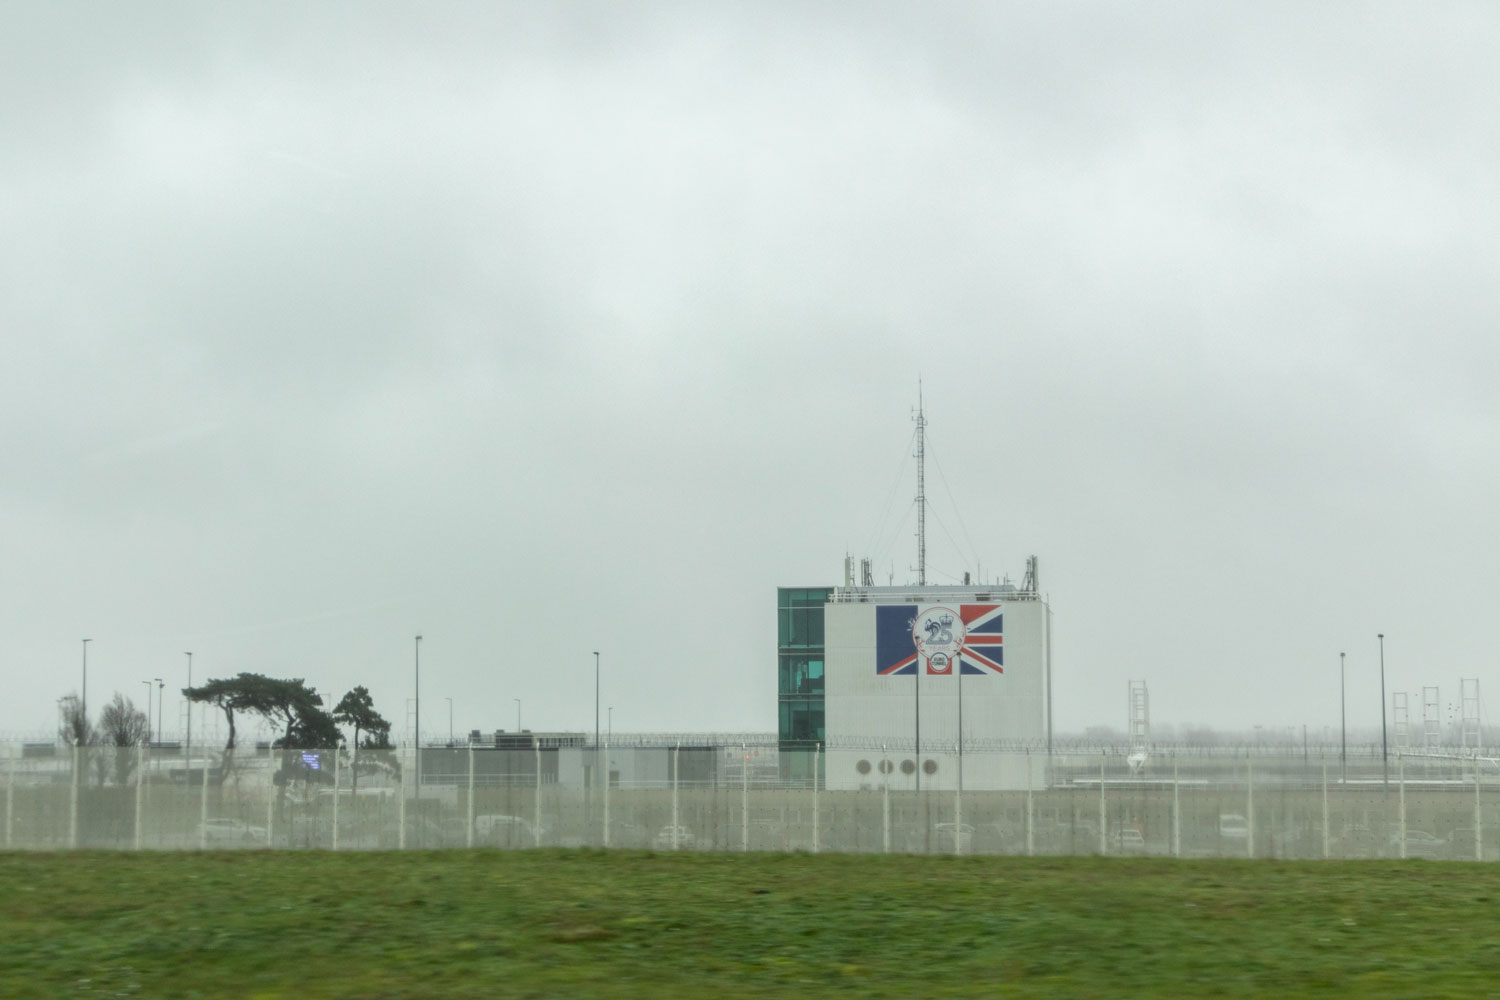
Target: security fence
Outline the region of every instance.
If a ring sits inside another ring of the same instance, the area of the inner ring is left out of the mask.
[[[593,847],[669,850],[1147,855],[1191,857],[1500,859],[1500,761],[1484,754],[1332,753],[1079,750],[1052,753],[1041,747],[917,754],[855,747],[793,751],[748,743],[731,745],[535,746],[526,750],[467,746],[377,751],[263,749],[233,752],[137,747],[59,747],[37,744],[3,746],[3,846],[7,849],[206,849],[239,848],[381,849]]]

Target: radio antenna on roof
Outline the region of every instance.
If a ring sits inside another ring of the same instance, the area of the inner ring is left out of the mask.
[[[918,586],[926,587],[925,568],[925,429],[926,424],[922,397],[921,380],[919,375],[919,402],[915,419],[916,423],[917,494],[916,498],[917,512],[918,574]]]

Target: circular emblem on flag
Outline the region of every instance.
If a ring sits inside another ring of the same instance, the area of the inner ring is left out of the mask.
[[[966,628],[959,614],[954,609],[940,606],[928,609],[913,619],[912,636],[915,647],[920,657],[926,661],[928,674],[952,675],[955,662],[966,636]]]

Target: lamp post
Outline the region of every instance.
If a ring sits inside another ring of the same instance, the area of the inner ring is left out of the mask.
[[[146,711],[148,728],[146,738],[146,742],[149,748],[152,741],[151,694],[152,680],[143,680],[142,682],[147,688],[147,713]]]
[[[420,730],[420,644],[423,638],[419,633],[415,638],[414,665],[414,734],[415,774],[416,783],[415,798],[420,800],[421,780]]]
[[[1385,676],[1383,650],[1383,633],[1376,635],[1380,645],[1381,702],[1382,725],[1383,785],[1388,788],[1388,763],[1387,724],[1385,706]]]
[[[186,737],[184,749],[184,757],[190,767],[191,747],[191,700],[187,705],[187,714]],[[192,689],[192,652],[188,650],[185,654],[187,658],[187,688]]]
[[[521,715],[522,703],[520,698],[513,698],[517,709],[517,715],[516,732],[521,733]]]
[[[1349,784],[1349,724],[1344,707],[1344,654],[1338,654],[1338,771],[1344,784]],[[1384,701],[1386,696],[1380,696]]]
[[[452,746],[454,741],[453,728],[453,701],[452,697],[444,697],[448,704],[449,724],[449,745]]]
[[[80,702],[81,713],[84,719],[87,719],[87,644],[93,640],[85,637],[82,641],[82,682]]]
[[[596,715],[595,738],[595,746],[598,747],[599,743],[599,660],[600,654],[598,650],[593,652],[596,663]]]
[[[164,680],[161,678],[153,678],[158,685],[157,708],[157,738],[159,742],[162,737],[162,731],[164,723]]]
[[[612,706],[607,707],[607,737],[612,741]]]

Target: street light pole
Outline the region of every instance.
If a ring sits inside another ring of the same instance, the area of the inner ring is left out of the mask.
[[[421,780],[420,730],[420,644],[423,638],[420,634],[415,636],[414,669],[414,742],[416,787],[415,798],[420,800]]]
[[[80,703],[81,714],[86,721],[87,718],[87,644],[93,640],[85,637],[82,641],[82,685]]]
[[[599,743],[599,660],[600,654],[598,650],[593,652],[596,663],[596,707],[595,746],[598,747]]]
[[[164,721],[164,680],[161,678],[153,678],[158,685],[157,728],[157,740],[161,740]]]
[[[1346,738],[1346,712],[1345,689],[1345,653],[1340,651],[1341,707],[1341,752],[1340,756],[1341,770],[1341,781],[1347,785]]]
[[[1383,633],[1377,635],[1380,645],[1381,702],[1382,716],[1382,746],[1383,768],[1383,783],[1388,789],[1388,755],[1385,700],[1385,675],[1383,651]]]
[[[454,741],[453,728],[453,701],[452,697],[444,697],[448,704],[449,716],[449,744],[452,745]]]
[[[517,715],[516,732],[521,733],[521,710],[522,706],[521,699],[517,698],[513,698],[517,707]]]
[[[190,768],[191,765],[191,721],[192,703],[190,699],[187,704],[187,715],[186,738],[184,750],[184,756]],[[192,689],[192,652],[188,650],[185,654],[187,658],[187,688]]]
[[[607,732],[608,738],[612,740],[612,706],[609,706],[607,710]]]
[[[151,696],[151,680],[140,681],[147,687],[147,714],[148,731],[146,735],[146,741],[148,748],[152,741]]]

